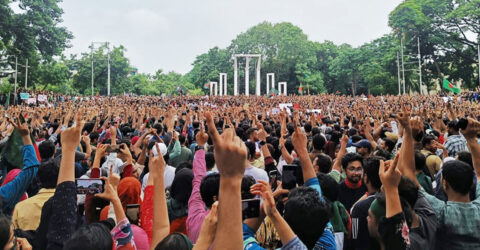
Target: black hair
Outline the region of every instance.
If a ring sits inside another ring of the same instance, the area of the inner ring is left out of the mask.
[[[407,202],[405,198],[400,195],[400,201],[402,209],[402,212],[405,218],[405,220],[407,223],[408,227],[411,227],[412,225],[413,217],[412,212],[414,212],[413,207]],[[376,199],[379,203],[381,205],[384,207],[386,207],[386,198],[384,193],[380,192],[376,194]]]
[[[155,250],[186,250],[190,249],[191,245],[191,242],[188,242],[186,237],[183,235],[179,233],[172,233],[167,236],[161,241],[159,242],[155,248]]]
[[[87,132],[88,134],[91,133],[94,127],[95,123],[93,122],[87,122],[86,124],[85,122],[84,128],[83,126],[82,132]]]
[[[180,163],[176,166],[175,173],[176,173],[180,171],[180,170],[185,168],[188,169],[192,170],[193,167],[191,163],[185,161]]]
[[[64,244],[63,249],[82,250],[111,250],[113,246],[113,240],[109,230],[104,224],[100,223],[92,223],[87,226],[84,226],[75,231],[75,232]]]
[[[10,238],[11,225],[12,225],[11,221],[5,216],[2,214],[0,214],[0,249],[4,249],[8,242],[9,242]]]
[[[323,233],[326,226],[330,218],[330,206],[325,202],[321,200],[316,190],[308,187],[299,187],[292,190],[288,197],[288,200],[285,205],[284,218],[292,229],[302,242],[306,245],[308,249],[312,249]]]
[[[171,197],[181,204],[186,205],[188,205],[188,201],[191,195],[192,189],[192,183],[194,176],[192,169],[184,168],[176,172],[176,173],[170,188],[170,193]]]
[[[337,200],[339,191],[338,190],[338,183],[329,175],[325,173],[320,173],[316,175],[318,180],[319,181],[322,192],[323,195],[331,202],[333,202]]]
[[[445,163],[442,168],[442,176],[452,189],[456,192],[464,195],[469,193],[470,189],[472,188],[473,182],[473,167],[464,162],[457,160],[453,160]]]
[[[426,165],[426,158],[424,154],[417,150],[416,152],[415,150],[415,169],[418,170],[424,170],[424,169]]]
[[[264,130],[267,134],[271,134],[272,130],[272,127],[270,125],[266,125],[265,127],[264,125]]]
[[[294,148],[293,144],[290,138],[286,140],[284,146],[286,150],[287,150],[289,154],[291,154]]]
[[[53,159],[49,160],[41,163],[38,169],[37,176],[38,179],[42,188],[51,189],[56,187],[59,171],[59,166],[57,161]]]
[[[316,166],[317,165],[319,169],[319,172],[325,173],[329,173],[331,171],[332,165],[332,160],[330,156],[323,153],[322,153],[317,156]]]
[[[312,131],[312,127],[311,123],[307,123],[304,125],[304,129],[306,133],[308,133]]]
[[[253,176],[248,175],[244,175],[242,179],[241,186],[241,198],[242,200],[255,198],[254,197],[254,196],[250,191],[250,187],[256,183],[256,181]]]
[[[205,153],[205,157],[206,167],[207,171],[213,169],[214,165],[215,167],[215,162],[214,153],[212,152],[207,152]]]
[[[341,160],[342,166],[345,170],[350,162],[358,161],[362,163],[362,167],[363,165],[363,158],[360,154],[356,153],[347,153],[346,156],[345,154]]]
[[[206,206],[206,207],[210,208],[214,202],[213,197],[216,196],[218,201],[219,188],[220,182],[220,176],[218,173],[214,173],[209,175],[202,179],[200,187],[200,192],[202,199]]]
[[[313,127],[312,130],[312,135],[320,134],[320,128],[316,127]]]
[[[246,147],[248,152],[248,157],[249,161],[250,159],[254,159],[255,158],[256,150],[256,146],[254,142],[245,142]]]
[[[180,143],[180,144],[184,144],[186,140],[186,137],[182,134],[181,133],[178,137],[178,139]]]
[[[44,140],[38,147],[41,159],[45,159],[45,160],[53,157],[55,152],[55,146],[53,142],[49,140]]]
[[[396,144],[397,143],[392,140],[388,138],[385,138],[381,140],[385,141],[384,142],[386,146],[388,151],[391,152],[394,150]]]
[[[157,133],[159,135],[162,133],[163,129],[163,128],[162,124],[159,123],[155,123],[153,126],[154,130],[155,128]]]
[[[244,140],[245,134],[244,136],[245,131],[244,133],[245,130],[241,127],[236,127],[238,128],[235,128],[236,135],[240,138]],[[209,145],[211,145],[210,143]]]
[[[457,152],[457,158],[458,160],[466,163],[473,167],[473,165],[472,156],[470,152],[466,151],[459,151],[461,152]]]
[[[326,143],[325,137],[320,134],[317,134],[313,136],[312,141],[313,148],[319,150],[323,150]]]
[[[375,156],[382,157],[386,159],[390,159],[391,155],[390,157],[390,152],[386,150],[380,149],[376,150],[373,154]]]
[[[417,200],[418,196],[419,189],[417,185],[410,179],[404,176],[403,175],[398,186],[398,191],[400,196],[408,202],[411,208],[412,207],[413,208]]]
[[[432,135],[427,135],[423,137],[422,142],[422,146],[425,147],[425,146],[430,144],[433,141],[435,141],[435,137]]]
[[[372,156],[363,160],[363,167],[364,173],[368,178],[368,179],[372,186],[378,190],[381,186],[382,184],[379,175],[380,160],[385,160],[384,158],[376,156]]]
[[[95,131],[94,131],[89,134],[89,135],[91,142],[95,142],[93,141],[98,140],[99,136],[99,134]]]

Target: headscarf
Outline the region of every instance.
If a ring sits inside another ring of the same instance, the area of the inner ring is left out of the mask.
[[[133,177],[126,177],[121,180],[119,184],[117,192],[123,207],[126,212],[126,208],[127,204],[140,204],[142,203],[141,196],[141,184],[137,178]]]
[[[187,168],[183,168],[176,173],[170,189],[170,194],[173,199],[180,203],[185,205],[187,204],[191,194],[192,190],[193,172],[192,170]]]
[[[141,195],[141,185],[138,179],[134,177],[126,177],[121,180],[118,187],[117,192],[121,202],[124,210],[126,213],[126,208],[128,204],[140,204],[140,206],[142,202]],[[104,220],[108,218],[108,214],[109,206],[102,209],[100,216],[100,220]]]

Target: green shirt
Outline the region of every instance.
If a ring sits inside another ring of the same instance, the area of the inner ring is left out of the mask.
[[[329,175],[338,183],[342,182],[345,178],[346,178],[345,173],[341,173],[336,170],[333,170],[327,174]]]
[[[437,242],[436,249],[446,249],[450,250],[463,249],[480,249],[480,185],[477,184],[476,189],[476,195],[475,200],[467,203],[449,201],[445,202],[427,193],[422,189],[421,191],[429,202],[436,213],[438,224],[436,236]]]
[[[170,162],[172,165],[172,166],[176,168],[180,163],[186,162],[190,161],[192,157],[192,153],[190,149],[189,150],[186,146],[182,146],[180,150],[180,154],[178,156],[174,157],[170,160]]]
[[[416,175],[416,177],[419,183],[424,190],[429,194],[433,195],[433,189],[431,179],[424,174],[424,172],[420,172],[420,173]]]

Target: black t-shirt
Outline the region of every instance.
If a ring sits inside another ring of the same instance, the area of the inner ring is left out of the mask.
[[[364,250],[373,249],[373,247],[370,247],[372,239],[369,236],[367,220],[368,212],[369,208],[371,204],[375,199],[375,195],[371,194],[364,200],[358,202],[353,205],[351,213],[352,227],[352,238],[351,242],[352,248],[350,249],[360,250]]]
[[[338,201],[340,201],[345,207],[349,212],[354,203],[358,201],[358,199],[362,197],[367,191],[366,187],[363,184],[358,188],[353,189],[348,187],[345,183],[345,179],[344,181],[342,181],[338,187],[339,189],[339,196]]]

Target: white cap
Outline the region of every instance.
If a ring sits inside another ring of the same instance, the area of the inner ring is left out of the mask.
[[[163,143],[155,143],[157,144],[160,151],[163,157],[164,156],[166,155],[168,151],[167,146]],[[158,154],[156,146],[154,145],[152,149],[152,152],[154,156],[157,156]]]

